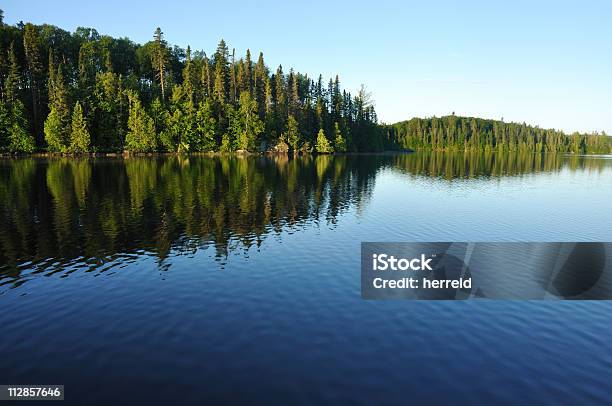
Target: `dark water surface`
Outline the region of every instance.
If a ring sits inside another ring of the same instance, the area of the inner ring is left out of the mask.
[[[309,403],[334,402],[401,404],[411,401],[504,403],[609,404],[612,398],[612,302],[476,301],[461,302],[363,301],[360,295],[360,241],[612,241],[612,157],[420,153],[416,154],[297,158],[181,157],[117,159],[2,159],[0,165],[0,384],[65,384],[66,399],[75,403],[203,403],[208,401]]]

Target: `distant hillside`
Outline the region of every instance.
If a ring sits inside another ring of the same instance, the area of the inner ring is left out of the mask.
[[[415,118],[385,126],[387,140],[391,141],[402,149],[457,150],[480,150],[554,152],[591,153],[612,153],[612,138],[604,134],[582,134],[576,133],[567,135],[561,131],[530,126],[524,123],[507,123],[502,121],[469,117],[452,116],[436,118]]]

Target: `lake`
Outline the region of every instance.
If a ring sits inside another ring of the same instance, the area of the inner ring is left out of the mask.
[[[185,156],[117,158],[4,158],[0,160],[0,384],[64,384],[68,402],[108,404],[126,402],[194,403],[217,402],[398,404],[413,401],[432,403],[450,402],[567,404],[608,403],[612,395],[612,301],[363,301],[360,291],[360,242],[365,241],[612,241],[612,156],[584,156],[424,152],[407,154],[285,157],[229,157]]]

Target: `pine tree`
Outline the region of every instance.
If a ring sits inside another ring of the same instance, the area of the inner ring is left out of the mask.
[[[35,142],[34,138],[27,129],[28,126],[27,121],[24,115],[25,110],[23,104],[19,99],[11,105],[11,125],[9,133],[10,144],[9,147],[9,151],[14,152],[19,152],[32,153],[35,149]]]
[[[14,49],[14,44],[15,43],[11,42],[9,53],[9,69],[7,77],[4,83],[4,94],[7,102],[11,103],[19,98],[20,87],[21,77],[19,70],[19,66],[17,60]]]
[[[2,101],[2,109],[0,113],[0,124],[3,128],[3,138],[0,142],[0,147],[5,147],[11,152],[24,152],[29,153],[35,151],[35,142],[34,137],[30,134],[27,120],[25,117],[25,109],[23,104],[19,97],[21,77],[17,61],[14,50],[14,44],[11,43],[9,54],[9,71],[4,84],[4,89],[5,101]]]
[[[125,113],[122,108],[125,98],[120,77],[111,71],[96,74],[96,84],[94,92],[94,97],[96,108],[93,122],[92,137],[92,143],[98,148],[104,151],[108,151],[119,150],[125,137]]]
[[[249,49],[247,49],[246,54],[246,58],[244,63],[245,67],[244,69],[246,81],[246,89],[249,93],[253,94],[253,84],[252,69],[252,65],[251,54]]]
[[[214,63],[215,67],[214,78],[214,95],[217,101],[222,105],[226,102],[228,94],[227,77],[228,79],[228,50],[224,40],[222,39],[219,44],[216,51]]]
[[[216,148],[216,138],[215,140],[216,122],[214,118],[212,105],[210,101],[206,101],[199,106],[196,117],[196,132],[198,139],[195,150],[200,151],[214,151]]]
[[[345,140],[342,135],[338,122],[335,122],[334,125],[335,136],[334,143],[334,150],[337,152],[346,152],[347,149]]]
[[[317,136],[316,147],[316,151],[319,153],[332,153],[333,149],[330,144],[325,134],[323,129],[320,129]]]
[[[277,133],[280,134],[284,132],[284,125],[286,121],[287,115],[287,108],[286,85],[282,67],[280,64],[275,75],[275,92],[274,97],[275,113],[275,117]]]
[[[50,73],[49,96],[49,104],[50,112],[44,124],[45,139],[48,145],[49,150],[53,152],[67,152],[69,148],[70,126],[70,112],[67,91],[63,76],[62,64],[60,64],[56,73]],[[50,66],[51,71],[54,66]]]
[[[136,152],[151,152],[155,150],[157,145],[156,140],[155,126],[153,120],[146,112],[142,106],[140,100],[135,92],[131,91],[128,94],[129,108],[128,129],[128,133],[126,134],[125,147],[127,151]]]
[[[90,147],[91,138],[88,130],[86,121],[83,116],[83,111],[80,102],[77,101],[73,110],[72,117],[70,141],[70,150],[77,153],[88,152]]]
[[[266,84],[268,80],[268,73],[264,61],[263,57],[263,53],[260,52],[257,64],[255,65],[254,72],[254,89],[255,97],[257,101],[258,105],[258,109],[259,115],[262,120],[265,120],[266,113],[267,109],[266,96]]]
[[[264,126],[257,113],[257,102],[253,99],[248,91],[243,91],[240,96],[240,104],[237,117],[238,124],[233,127],[236,143],[236,149],[241,150],[254,151],[258,145],[258,136],[264,131]]]
[[[297,121],[292,114],[288,119],[287,126],[286,137],[284,137],[286,141],[293,151],[293,152],[297,154],[300,140],[300,135]]]
[[[5,151],[9,149],[10,139],[11,115],[7,105],[3,100],[0,100],[0,151]]]
[[[191,50],[188,45],[186,52],[185,66],[183,70],[183,90],[188,99],[193,103],[195,102],[194,98],[196,86],[196,82],[195,69],[192,62],[191,57]]]
[[[205,54],[202,63],[201,79],[203,95],[203,99],[211,98],[213,95],[213,86],[211,73],[210,62],[207,56]]]
[[[32,23],[28,23],[24,26],[23,37],[24,47],[27,65],[26,75],[27,79],[27,85],[29,88],[32,100],[32,114],[34,125],[34,130],[35,136],[39,139],[41,133],[40,129],[40,125],[42,121],[40,99],[41,101],[41,82],[43,75],[43,67],[40,60],[39,39],[37,28]]]
[[[162,103],[165,99],[166,70],[166,68],[168,61],[168,53],[167,44],[163,37],[163,33],[158,26],[154,34],[154,38],[153,47],[151,55],[151,61],[156,73],[156,76],[160,83]]]

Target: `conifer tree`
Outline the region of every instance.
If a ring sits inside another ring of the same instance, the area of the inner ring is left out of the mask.
[[[61,63],[55,73],[50,73],[49,94],[49,104],[50,112],[44,124],[45,139],[48,145],[49,150],[53,152],[67,152],[69,148],[70,126],[70,111],[68,103],[68,94],[64,79],[62,65]],[[50,66],[51,71],[54,66]]]
[[[246,54],[246,58],[244,64],[245,68],[244,69],[246,81],[246,89],[249,93],[253,94],[253,84],[252,69],[252,65],[251,54],[249,49],[247,49]]]
[[[300,135],[297,121],[292,114],[290,115],[287,122],[286,141],[293,151],[295,153],[297,153],[299,145],[300,139]]]
[[[257,113],[257,104],[248,91],[243,91],[240,96],[240,104],[236,121],[233,129],[236,141],[236,149],[240,150],[255,151],[258,145],[258,137],[264,131],[264,126]]]
[[[34,137],[30,134],[23,104],[19,97],[21,77],[17,61],[14,50],[14,43],[11,43],[9,54],[9,69],[7,77],[4,84],[4,92],[5,100],[1,101],[2,107],[0,114],[0,125],[2,126],[3,138],[0,142],[0,147],[6,147],[11,152],[25,152],[27,153],[35,151],[35,142]]]
[[[287,106],[286,87],[285,80],[283,72],[282,65],[279,65],[275,75],[275,89],[274,100],[276,117],[275,118],[277,127],[278,135],[284,131],[284,125],[286,120],[287,114]]]
[[[335,122],[334,125],[335,136],[334,141],[334,150],[337,152],[346,152],[347,148],[346,147],[346,143],[344,138],[342,135],[338,122]]]
[[[199,106],[196,116],[196,126],[197,142],[195,150],[200,151],[214,151],[216,147],[215,130],[216,132],[216,122],[214,118],[213,110],[211,102],[207,100]]]
[[[14,42],[11,42],[9,50],[9,69],[7,77],[4,83],[4,94],[6,101],[10,103],[18,99],[19,95],[21,78],[18,65],[17,60],[14,49]]]
[[[35,141],[33,136],[28,132],[28,124],[25,116],[24,105],[20,100],[16,100],[10,105],[11,113],[9,132],[9,152],[21,152],[30,153],[35,151]]]
[[[191,102],[195,102],[194,97],[196,85],[195,70],[191,58],[191,50],[188,45],[186,52],[185,66],[183,70],[183,89],[184,93]]]
[[[128,127],[128,131],[126,135],[125,145],[126,151],[137,152],[151,152],[155,150],[157,145],[156,141],[155,126],[153,120],[146,112],[142,106],[137,94],[130,90],[128,93],[129,108]]]
[[[329,141],[325,135],[324,130],[320,129],[317,136],[316,145],[316,151],[319,153],[332,153],[333,149],[329,142]]]
[[[260,52],[259,57],[254,69],[253,77],[253,84],[255,96],[258,105],[258,109],[259,115],[262,120],[265,120],[266,110],[267,112],[266,99],[266,83],[268,79],[268,73],[266,69],[263,57],[263,53]]]
[[[40,140],[40,125],[42,121],[40,99],[41,101],[41,92],[43,72],[43,66],[40,59],[39,40],[38,30],[33,24],[28,23],[24,26],[23,33],[23,40],[27,66],[26,73],[27,83],[32,99],[32,114],[35,136]]]
[[[213,82],[210,64],[209,60],[205,55],[202,62],[202,80],[203,92],[204,98],[211,98],[213,95]]]
[[[156,76],[160,83],[162,103],[165,99],[166,70],[166,66],[168,62],[168,53],[167,44],[163,37],[163,33],[158,26],[154,34],[154,38],[153,47],[151,55],[151,61],[156,73]]]
[[[83,111],[80,102],[77,101],[73,110],[72,117],[70,141],[70,151],[78,153],[87,152],[89,151],[91,139],[90,134],[88,130],[86,121],[83,115]]]
[[[217,101],[222,105],[226,102],[228,94],[227,80],[228,76],[228,50],[224,40],[222,39],[219,44],[216,51],[214,63],[215,67],[214,76],[214,95]]]
[[[7,151],[10,141],[10,134],[9,130],[11,126],[11,121],[10,112],[6,103],[4,100],[0,100],[0,151]]]

